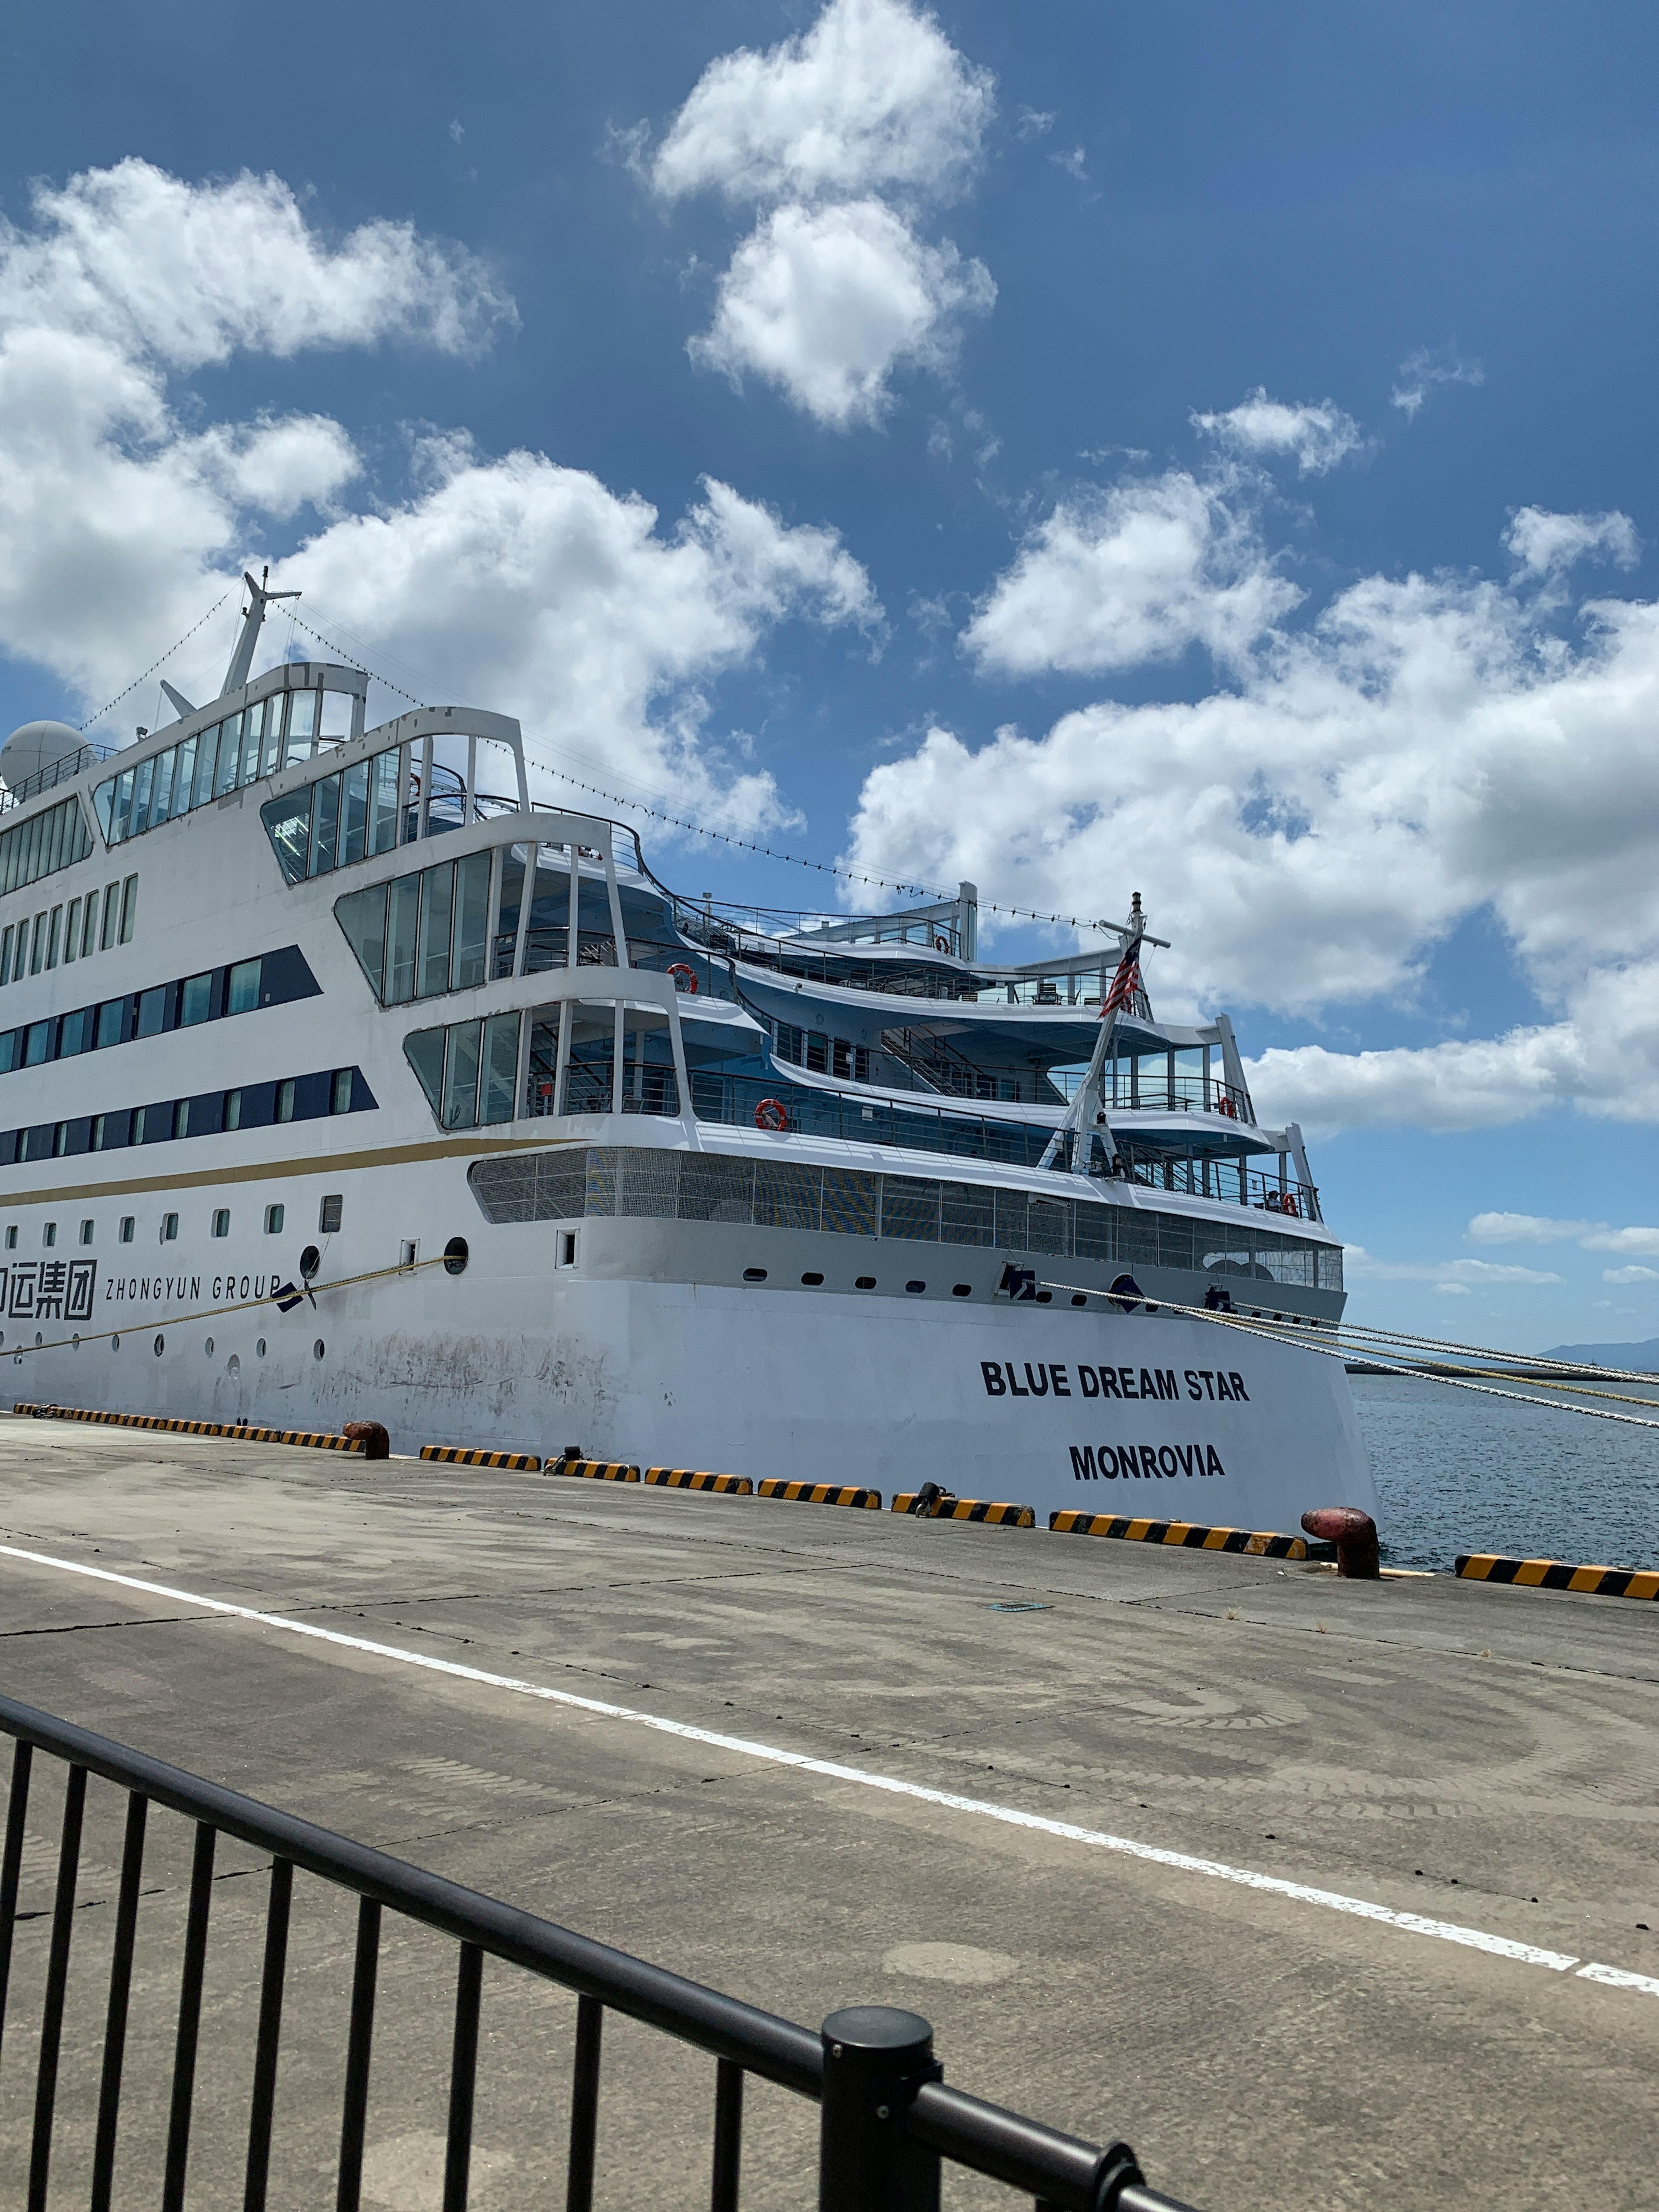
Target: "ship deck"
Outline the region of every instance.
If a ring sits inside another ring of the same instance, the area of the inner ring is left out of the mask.
[[[952,2081],[1097,2140],[1127,2135],[1156,2185],[1212,2212],[1265,2206],[1646,2204],[1659,2122],[1659,2005],[1654,1994],[1454,1941],[1455,1927],[1650,1977],[1659,1975],[1655,1839],[1659,1608],[1429,1578],[1352,1584],[1308,1565],[857,1512],[59,1425],[0,1417],[0,1638],[8,1692],[804,2021],[858,2001],[904,2004],[931,2017]],[[572,2004],[487,1978],[473,2201],[482,2212],[558,2194]],[[448,1990],[429,1978],[438,1949],[388,1929],[365,2203],[414,2209],[439,2201]],[[271,2203],[317,2203],[337,2136],[350,1912],[302,1879],[297,1890]],[[608,2028],[598,2200],[610,2207],[706,2202],[712,2068],[623,2025]],[[192,2197],[237,2198],[264,1902],[255,1854],[225,1845],[214,1908]],[[158,1819],[134,2013],[122,2159],[149,2172],[164,2125],[187,1849]],[[93,1785],[53,2179],[85,2172],[119,1826],[113,1794]],[[745,2205],[811,2201],[812,2114],[764,2085],[750,2089]],[[13,1990],[17,2026],[37,2016],[56,1846],[46,1790],[26,1872]],[[20,2197],[33,2076],[19,2032],[0,2070],[0,2197]],[[331,1641],[210,1609],[206,1599],[325,1630]],[[1357,1917],[1344,1900],[1424,1917],[1425,1931]],[[744,1742],[741,1748],[650,1728],[646,1716]],[[1251,1885],[1254,1875],[1329,1893],[1324,1902]],[[843,1779],[782,1763],[780,1752],[858,1771]],[[1123,1843],[1213,1863],[1208,1871],[1124,1850]],[[600,1712],[534,1698],[524,1684],[598,1702]],[[951,2204],[1010,2200],[957,2182]]]

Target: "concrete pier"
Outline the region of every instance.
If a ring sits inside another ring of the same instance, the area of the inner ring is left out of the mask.
[[[928,2014],[951,2081],[1086,2136],[1127,2136],[1156,2185],[1212,2212],[1343,2206],[1648,2207],[1659,2127],[1659,1607],[1426,1578],[1351,1583],[1310,1565],[805,1505],[5,1419],[0,1437],[0,1678],[7,1692],[811,2025],[842,2003],[890,2002]],[[573,2002],[501,1970],[487,1978],[473,2203],[483,2212],[561,2199]],[[453,1948],[388,1924],[364,2202],[411,2211],[438,2205]],[[331,2203],[352,1910],[302,1878],[296,1887],[271,2205]],[[714,2068],[623,2023],[608,2027],[597,2203],[626,2207],[706,2203]],[[265,1891],[258,1854],[224,1844],[217,1864],[191,2203],[238,2202]],[[190,1842],[180,1821],[156,1813],[147,1869],[117,2203],[155,2201]],[[90,1789],[54,2166],[69,2203],[88,2158],[121,1811],[112,1790]],[[21,2202],[61,1784],[46,1763],[33,1812],[0,2092],[0,2203]],[[764,2087],[750,2095],[744,2208],[811,2203],[814,2114]],[[1012,2200],[957,2181],[951,2206]]]

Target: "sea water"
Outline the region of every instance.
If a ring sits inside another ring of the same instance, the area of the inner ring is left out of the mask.
[[[1350,1380],[1378,1495],[1380,1534],[1385,1564],[1449,1570],[1456,1553],[1480,1552],[1621,1567],[1659,1568],[1659,1428],[1633,1427],[1567,1409],[1574,1404],[1659,1422],[1659,1389],[1611,1380],[1597,1388],[1621,1395],[1610,1400],[1557,1389],[1522,1390],[1523,1401],[1481,1395],[1426,1378],[1354,1374]],[[1626,1404],[1626,1395],[1650,1403]]]

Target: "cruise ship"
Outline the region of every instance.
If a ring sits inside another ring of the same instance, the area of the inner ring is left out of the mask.
[[[60,723],[27,724],[0,751],[0,1346],[19,1400],[301,1429],[379,1421],[400,1452],[433,1443],[910,1491],[1262,1529],[1295,1529],[1305,1507],[1375,1502],[1342,1362],[1317,1347],[1344,1308],[1341,1242],[1325,1222],[1299,1129],[1261,1127],[1228,1018],[1188,1028],[1155,1019],[1143,978],[1153,939],[1138,896],[1098,948],[1011,966],[980,957],[976,892],[865,919],[746,910],[668,890],[629,824],[532,800],[519,723],[480,708],[424,707],[371,729],[363,670],[292,659],[251,673],[270,592],[253,580],[222,694],[204,707],[165,686],[178,720],[111,753]],[[1228,1314],[1298,1325],[1271,1341],[1226,1323]]]

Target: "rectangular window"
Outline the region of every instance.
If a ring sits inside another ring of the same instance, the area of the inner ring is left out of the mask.
[[[420,877],[413,874],[397,878],[390,884],[386,945],[386,1003],[392,1006],[407,1002],[415,996]]]
[[[171,811],[175,817],[191,811],[193,802],[193,782],[195,759],[198,744],[198,737],[191,736],[177,747],[177,763]]]
[[[235,787],[240,759],[242,719],[239,714],[228,719],[220,726],[220,736],[214,784],[214,796],[222,798]]]
[[[161,1235],[161,1242],[176,1241],[179,1229],[179,1215],[175,1212],[167,1212],[163,1216]]]
[[[52,1057],[51,1047],[53,1022],[47,1020],[31,1024],[27,1031],[24,1057],[24,1066],[42,1065]]]
[[[15,1249],[18,1244],[19,1231],[17,1224],[9,1224],[6,1230],[5,1239],[6,1249]]]
[[[312,877],[331,871],[336,866],[339,823],[340,776],[335,775],[320,780],[312,787],[313,803],[307,873]]]
[[[453,988],[468,988],[485,981],[491,862],[491,855],[487,852],[470,856],[458,863],[453,929],[453,947],[450,981]]]
[[[267,1206],[264,1210],[264,1225],[265,1234],[281,1234],[284,1229],[285,1210],[283,1204],[276,1203]]]
[[[98,902],[97,894],[88,894],[84,902],[84,914],[80,944],[80,957],[89,957],[95,946]]]
[[[108,841],[111,845],[118,844],[126,836],[135,772],[130,768],[114,778]]]
[[[182,1027],[196,1025],[209,1020],[210,1010],[212,973],[208,971],[185,979],[181,988],[179,1025]]]
[[[325,690],[322,696],[321,717],[318,734],[325,738],[345,738],[349,735],[352,719],[353,701],[349,694]]]
[[[159,826],[170,818],[173,775],[176,768],[176,748],[169,748],[155,757],[149,828]]]
[[[191,1115],[189,1100],[181,1100],[175,1103],[173,1118],[173,1134],[175,1139],[182,1139],[190,1135]]]
[[[47,1221],[43,1225],[42,1238],[43,1245],[48,1249],[54,1247],[56,1243],[57,1225],[55,1221]]]
[[[453,1128],[474,1126],[477,1121],[481,1024],[476,1021],[450,1026],[447,1034],[443,1100],[441,1119],[446,1127]]]
[[[483,1053],[483,1083],[479,1119],[484,1124],[504,1123],[514,1120],[520,1044],[520,1017],[517,1011],[492,1017],[485,1022]]]
[[[342,811],[340,829],[339,864],[344,866],[367,857],[369,763],[365,759],[343,772],[342,782]]]
[[[100,941],[100,950],[111,950],[116,941],[119,908],[119,884],[112,883],[106,888],[103,902],[103,915]]]
[[[228,1237],[230,1226],[230,1211],[222,1207],[213,1212],[211,1224],[211,1235],[217,1239]]]
[[[387,887],[383,884],[349,894],[337,902],[335,912],[348,941],[377,998],[385,1000],[385,947],[387,902]]]
[[[237,963],[231,968],[228,974],[226,1009],[227,1014],[238,1014],[258,1008],[260,986],[261,962],[257,958]]]
[[[15,933],[14,926],[9,924],[0,934],[0,985],[9,981],[11,956]]]
[[[63,1018],[58,1051],[59,1058],[73,1057],[92,1048],[96,1012],[92,1006],[72,1011]]]
[[[446,993],[450,987],[451,934],[455,869],[452,862],[422,871],[419,950],[416,995],[422,997]]]
[[[312,794],[308,786],[265,803],[260,812],[286,883],[295,885],[306,878],[308,855]]]
[[[191,808],[204,805],[212,796],[219,739],[219,726],[213,726],[199,733],[196,742],[196,750],[191,799]]]
[[[350,1112],[353,1082],[353,1071],[349,1069],[337,1071],[333,1075],[331,1093],[331,1113],[335,1115]]]
[[[27,921],[18,924],[15,953],[12,977],[14,981],[21,979],[25,972],[30,940],[30,928]]]
[[[90,1246],[94,1241],[94,1224],[93,1218],[86,1218],[82,1220],[79,1225],[79,1242],[82,1246]]]
[[[156,986],[142,992],[138,997],[135,1036],[139,1038],[159,1035],[164,1028],[167,1010],[167,986]]]
[[[239,783],[245,786],[255,781],[258,775],[262,744],[264,708],[268,702],[246,708],[244,714],[241,758],[238,778]]]
[[[294,1079],[287,1079],[277,1085],[275,1099],[274,1121],[285,1124],[292,1121],[294,1115],[295,1085]]]
[[[320,1201],[319,1225],[319,1233],[328,1235],[337,1233],[341,1230],[343,1217],[343,1194],[325,1194]]]
[[[317,693],[312,690],[300,690],[289,694],[288,740],[284,757],[290,762],[305,759],[309,756],[315,731]]]
[[[377,754],[371,762],[368,850],[373,855],[395,848],[398,842],[398,789],[400,753],[396,748]]]
[[[64,958],[66,963],[76,958],[79,951],[82,901],[78,896],[69,902],[64,939]]]
[[[821,1073],[828,1073],[828,1039],[823,1032],[813,1031],[807,1034],[805,1039],[805,1064],[811,1071]]]
[[[123,1042],[124,1015],[128,1002],[125,998],[105,1002],[97,1009],[95,1048],[103,1048]]]
[[[227,1132],[237,1130],[241,1123],[242,1092],[239,1088],[226,1092],[224,1096],[222,1127]]]
[[[29,968],[31,975],[40,973],[44,963],[48,915],[44,912],[35,917],[33,930]]]
[[[263,778],[273,775],[279,765],[281,750],[283,697],[279,695],[271,696],[264,704],[265,726],[262,741],[259,773]]]
[[[124,945],[131,941],[136,926],[137,876],[134,874],[125,878],[122,886],[119,927],[119,942]]]
[[[155,760],[153,757],[136,765],[134,791],[128,831],[130,836],[143,835],[149,826],[148,818],[150,793],[154,775]]]
[[[54,969],[58,965],[60,945],[60,934],[64,909],[60,904],[51,910],[46,957],[45,964],[47,969]]]
[[[121,1218],[119,1230],[119,1241],[123,1243],[131,1243],[134,1240],[136,1224],[135,1217],[129,1216]]]

